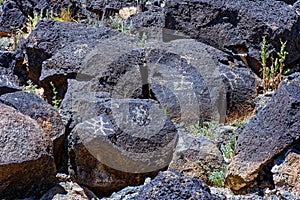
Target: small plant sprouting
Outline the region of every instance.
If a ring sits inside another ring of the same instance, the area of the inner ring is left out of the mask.
[[[286,71],[286,69],[284,69],[285,65],[284,63],[288,52],[285,51],[286,46],[286,42],[283,42],[280,40],[281,45],[280,52],[277,52],[277,56],[274,61],[274,58],[271,58],[272,62],[271,66],[270,66],[266,63],[270,56],[268,54],[267,56],[266,47],[267,43],[266,40],[266,36],[263,37],[263,38],[261,50],[261,61],[263,77],[264,89],[264,93],[265,93],[269,90],[275,90],[278,86],[282,80],[282,76]]]
[[[57,95],[58,93],[53,83],[54,82],[50,82],[50,84],[52,88],[53,95],[52,100],[53,107],[57,110],[58,110],[59,106],[59,105],[61,102],[61,100],[57,98]]]
[[[146,33],[144,31],[141,38],[137,44],[138,47],[144,48],[148,38]]]
[[[111,21],[110,26],[112,28],[118,30],[124,33],[130,33],[131,27],[132,26],[126,26],[124,20],[117,15],[113,16],[115,17],[110,16],[110,23]]]
[[[208,172],[208,178],[210,182],[214,185],[221,187],[224,185],[225,173],[225,166],[223,166],[220,170],[216,170],[212,172]]]
[[[204,136],[213,141],[215,140],[217,135],[216,133],[217,123],[215,122],[210,122],[206,121],[208,122],[203,122],[202,124],[199,122],[195,124],[190,126],[189,129],[189,130],[191,133],[196,135],[200,133]]]
[[[38,85],[34,84],[31,80],[28,80],[27,83],[28,85],[27,86],[23,85],[22,88],[22,90],[28,92],[32,93],[36,93],[36,92]]]
[[[236,138],[235,137],[231,137],[230,142],[227,144],[221,145],[221,148],[220,149],[222,153],[223,157],[226,162],[230,162],[231,159],[234,155],[236,140]]]

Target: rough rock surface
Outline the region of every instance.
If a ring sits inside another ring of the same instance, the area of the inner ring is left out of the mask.
[[[53,142],[53,150],[56,162],[59,163],[63,156],[63,145],[65,129],[64,125],[58,112],[49,104],[42,99],[38,97],[34,94],[20,91],[22,92],[16,92],[7,94],[0,96],[0,102],[13,107],[23,114],[28,116],[37,121],[37,122],[44,130],[46,134],[50,137]]]
[[[87,0],[86,2],[86,6],[87,10],[88,10],[102,16],[105,9],[106,8],[113,10],[118,10],[124,7],[132,6],[136,6],[137,1],[133,0],[112,0],[108,1],[96,0]]]
[[[0,104],[0,113],[1,117],[0,122],[0,147],[1,151],[0,158],[0,198],[23,198],[31,196],[39,196],[43,192],[51,187],[55,179],[56,169],[52,151],[52,143],[50,138],[39,125],[36,121],[12,108],[3,104]]]
[[[226,98],[224,86],[217,68],[221,61],[226,61],[226,55],[217,50],[194,40],[176,40],[169,43],[154,43],[147,46],[146,57],[146,61],[149,72],[149,83],[154,96],[166,110],[171,119],[178,121],[182,121],[186,123],[195,123],[199,121],[208,121],[211,119],[218,121],[224,121],[226,114]],[[214,56],[211,56],[211,52],[214,52]]]
[[[225,182],[226,186],[237,192],[244,190],[257,184],[256,180],[260,171],[274,159],[274,157],[281,153],[288,147],[300,139],[300,79],[298,74],[288,80],[282,82],[272,98],[265,107],[258,111],[256,115],[250,119],[246,125],[241,130],[236,145],[235,156],[227,169],[227,173]]]
[[[208,177],[208,171],[212,172],[216,170],[220,170],[222,167],[224,162],[221,153],[216,144],[202,136],[201,134],[196,137],[184,131],[185,130],[178,129],[179,133],[179,139],[177,145],[176,151],[170,164],[168,169],[173,169],[180,172],[189,177],[199,178],[209,184]]]
[[[209,187],[201,180],[194,178],[187,177],[180,173],[175,171],[164,171],[166,172],[161,172],[149,183],[144,186],[140,191],[138,195],[135,199],[138,200],[144,200],[149,199],[156,200],[179,199],[197,199],[201,200],[212,199],[216,199],[211,195]]]
[[[300,197],[300,170],[299,166],[300,164],[300,154],[292,151],[287,154],[287,155],[284,162],[282,164],[276,165],[272,168],[271,172],[273,173],[273,178],[275,186],[275,189],[280,190],[285,190],[290,192]]]
[[[44,0],[5,0],[3,4],[2,11],[0,11],[0,37],[16,31],[16,29],[22,28],[22,27],[28,20],[29,16],[33,17],[33,12],[35,11],[40,15],[42,10],[45,17],[46,11],[51,12],[58,14],[64,9],[68,7],[72,10],[72,17],[75,12],[79,10],[80,6],[79,2],[76,0],[58,0],[54,1]]]
[[[48,19],[44,19],[39,22],[35,30],[30,35],[24,45],[28,56],[29,74],[29,78],[38,83],[40,79],[43,80],[48,77],[55,76],[70,75],[77,72],[87,52],[91,50],[90,48],[95,47],[99,40],[118,34],[118,32],[105,27],[97,28],[91,26],[87,26],[82,24],[61,22]],[[44,64],[42,63],[51,57],[51,59]],[[52,82],[58,82],[56,78]]]
[[[74,176],[77,182],[90,188],[93,188],[96,193],[101,194],[106,194],[117,190],[131,184],[135,185],[143,182],[143,177],[152,175],[160,169],[166,168],[172,159],[173,151],[177,142],[177,130],[170,120],[166,117],[154,101],[133,99],[105,99],[98,102],[95,107],[87,106],[80,103],[81,107],[77,107],[82,116],[83,122],[77,125],[71,132],[69,141],[71,161],[72,166],[74,170]]]
[[[14,73],[17,69],[17,65],[16,52],[2,51],[0,53],[0,95],[9,92],[13,92],[21,89],[19,88],[17,78],[14,74]]]
[[[300,54],[299,48],[300,44],[299,28],[300,18],[292,7],[283,2],[271,0],[257,1],[247,0],[243,1],[227,0],[168,0],[165,7],[166,11],[166,23],[165,28],[177,30],[182,32],[200,41],[222,50],[229,52],[234,55],[241,56],[246,56],[247,61],[245,63],[252,67],[259,73],[259,64],[262,36],[267,35],[268,49],[271,51],[275,49],[280,50],[280,37],[283,41],[287,41],[287,50],[289,53],[285,64],[289,64],[298,59]]]
[[[251,116],[255,107],[254,99],[258,96],[258,87],[260,83],[260,79],[248,68],[244,67],[231,67],[223,65],[219,69],[226,89],[227,107],[227,113],[226,117],[228,122],[232,121],[234,119]]]
[[[155,97],[166,110],[171,119],[180,120],[192,124],[199,121],[208,121],[212,119],[216,121],[224,122],[226,118],[237,117],[241,117],[249,114],[253,110],[254,106],[253,100],[257,94],[257,88],[259,81],[258,77],[247,68],[243,68],[238,66],[230,67],[230,60],[226,54],[214,48],[191,39],[179,39],[166,43],[158,42],[146,45],[146,61],[149,74],[149,82],[152,93]]]
[[[2,12],[0,16],[0,36],[5,36],[12,32],[12,29],[17,29],[22,27],[23,25],[27,20],[27,16],[25,16],[21,9],[16,1],[8,0],[6,0],[4,3],[3,7],[2,5]],[[24,1],[25,5],[27,4]]]

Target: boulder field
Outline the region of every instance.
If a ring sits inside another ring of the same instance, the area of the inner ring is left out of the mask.
[[[291,200],[300,199],[300,16],[300,2],[296,0],[127,0],[98,1],[64,0],[55,1],[37,0],[1,0],[0,8],[0,199],[101,199],[105,200],[184,199],[254,199]],[[271,91],[265,88],[269,85],[276,89]]]

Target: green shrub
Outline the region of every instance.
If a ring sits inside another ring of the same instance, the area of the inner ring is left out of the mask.
[[[285,51],[286,43],[287,42],[283,42],[280,40],[281,45],[280,52],[277,52],[277,57],[274,59],[273,57],[271,58],[272,64],[268,66],[268,60],[270,57],[270,55],[267,55],[266,48],[267,44],[265,35],[263,38],[261,50],[261,61],[263,78],[264,88],[264,92],[277,89],[278,86],[282,80],[282,75],[289,69],[284,69],[285,65],[284,63],[288,52]]]
[[[212,184],[220,187],[224,186],[225,172],[225,166],[223,166],[220,170],[216,170],[212,172],[208,172],[208,179]]]

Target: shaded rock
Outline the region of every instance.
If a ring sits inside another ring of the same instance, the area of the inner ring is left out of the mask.
[[[23,114],[28,116],[35,120],[44,130],[46,134],[50,137],[53,142],[53,150],[55,158],[57,164],[61,165],[62,158],[64,154],[64,145],[63,147],[65,129],[60,116],[58,112],[49,104],[42,99],[38,97],[33,93],[21,92],[14,92],[16,93],[11,93],[0,96],[0,102],[13,107]]]
[[[282,1],[290,5],[292,5],[296,2],[298,1],[296,0],[275,0],[278,1]]]
[[[177,171],[181,172],[186,176],[195,178],[199,178],[207,183],[211,184],[208,178],[209,174],[208,172],[211,172],[222,169],[224,163],[222,155],[218,148],[216,144],[202,136],[201,134],[196,137],[192,135],[181,129],[178,129],[179,133],[179,139],[177,145],[176,151],[170,164],[168,169],[173,169]]]
[[[52,143],[50,138],[39,125],[36,121],[12,108],[3,104],[0,104],[0,112],[1,116],[0,123],[1,130],[0,131],[0,147],[1,151],[0,158],[0,198],[23,198],[31,196],[39,196],[53,185],[53,181],[55,181],[55,176],[56,172],[55,163],[53,158]]]
[[[78,12],[81,6],[77,0],[59,0],[55,1],[43,0],[6,0],[3,4],[2,12],[0,18],[0,36],[8,35],[8,34],[13,33],[18,29],[22,28],[24,24],[28,21],[29,17],[33,17],[35,11],[44,18],[47,12],[51,12],[55,14],[59,15],[62,10],[69,7],[71,11],[71,16],[74,17],[75,13]]]
[[[272,168],[271,172],[273,173],[273,178],[276,190],[285,190],[290,192],[300,197],[300,171],[299,167],[300,161],[300,154],[292,151],[287,154],[287,155],[284,162],[282,164],[276,165]]]
[[[183,0],[170,0],[166,2],[166,23],[165,28],[177,30],[182,32],[200,41],[222,50],[229,52],[233,55],[239,56],[245,60],[245,64],[249,65],[259,73],[260,66],[259,62],[261,49],[262,36],[266,35],[268,43],[268,51],[280,50],[280,37],[283,41],[287,41],[287,47],[286,49],[289,53],[286,60],[286,64],[290,64],[299,58],[299,49],[300,41],[299,37],[300,20],[297,14],[290,6],[283,2],[270,0],[260,1],[253,1],[249,0],[243,1],[225,0]]]
[[[0,53],[0,95],[3,94],[20,90],[20,88],[18,84],[18,80],[16,75],[14,75],[14,73],[17,69],[17,56],[15,52],[3,51],[1,52]]]
[[[254,100],[258,94],[258,89],[257,89],[260,84],[260,79],[252,72],[250,68],[240,67],[230,67],[223,65],[219,68],[224,83],[226,88],[227,108],[227,121],[231,121],[238,118],[250,117],[253,112],[255,105]]]
[[[81,186],[74,182],[70,181],[65,181],[67,182],[61,182],[58,184],[57,184],[46,193],[39,199],[44,200],[50,200],[48,199],[57,200],[83,200],[98,199],[96,195],[92,192],[86,188]]]
[[[136,185],[142,183],[145,176],[152,176],[159,170],[167,167],[171,160],[175,146],[177,142],[177,130],[170,120],[165,116],[154,101],[133,99],[103,99],[93,103],[96,105],[93,107],[81,104],[77,111],[82,114],[83,122],[75,126],[70,135],[69,144],[69,153],[71,157],[71,163],[75,173],[74,177],[78,183],[93,189],[97,194],[108,194],[129,185]],[[94,112],[90,112],[93,108]]]
[[[257,180],[259,172],[267,165],[278,155],[284,151],[288,147],[300,139],[300,125],[299,121],[300,117],[300,80],[298,75],[286,81],[282,82],[272,98],[265,107],[258,111],[256,115],[249,120],[247,124],[240,129],[240,133],[236,145],[235,156],[227,169],[227,173],[225,183],[227,187],[229,187],[236,192],[240,192],[258,184]],[[263,179],[267,179],[265,176]],[[264,174],[267,176],[268,173]]]
[[[164,171],[166,172],[161,172],[149,183],[144,186],[140,191],[136,198],[137,200],[154,199],[160,200],[175,199],[216,199],[211,195],[209,187],[201,180],[194,178],[186,177],[181,173],[174,171]]]
[[[3,5],[2,8],[2,12],[0,16],[0,36],[6,36],[14,30],[15,30],[22,27],[25,23],[27,20],[27,16],[25,15],[24,14],[16,1],[9,0],[5,0]],[[29,2],[24,1],[24,4],[28,4]]]
[[[74,129],[75,125],[86,120],[82,118],[82,114],[76,111],[78,111],[78,106],[87,105],[85,106],[91,113],[95,113],[94,107],[95,101],[99,101],[103,98],[109,98],[111,94],[104,92],[94,92],[92,91],[97,91],[97,88],[89,87],[89,82],[76,80],[77,79],[68,79],[68,89],[62,102],[59,109],[59,112],[62,117],[62,118],[64,125],[70,129]]]
[[[300,15],[300,1],[299,0],[297,1],[293,4],[293,8],[294,8],[298,15]]]

